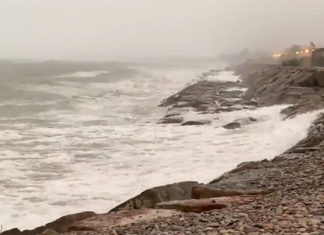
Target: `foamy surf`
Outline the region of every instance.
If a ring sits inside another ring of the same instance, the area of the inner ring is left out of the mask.
[[[205,76],[204,75],[204,80],[211,81],[228,82],[238,82],[240,81],[239,76],[235,75],[232,71],[221,71],[219,72],[209,72],[211,73]]]
[[[55,76],[53,77],[62,78],[93,78],[98,76],[100,75],[107,74],[111,73],[108,71],[79,71],[77,72],[65,74]]]
[[[192,126],[160,125],[156,123],[166,110],[157,107],[158,102],[195,79],[195,71],[162,71],[152,76],[152,70],[141,77],[107,83],[88,80],[77,83],[62,80],[45,84],[33,84],[35,91],[52,92],[68,102],[68,108],[52,108],[35,113],[31,116],[23,113],[19,116],[11,119],[1,119],[0,128],[0,170],[2,174],[0,185],[0,222],[6,230],[15,227],[26,229],[44,224],[63,215],[86,210],[92,210],[99,213],[107,211],[121,202],[150,187],[186,180],[196,180],[202,182],[208,182],[242,162],[271,158],[289,148],[305,137],[309,126],[319,112],[308,113],[283,121],[280,112],[285,106],[275,106],[251,110],[244,110],[218,114],[199,115],[189,111],[184,118],[208,118],[213,122],[206,126]],[[228,130],[221,127],[234,119],[252,117],[258,120],[237,130]],[[225,81],[236,81],[237,77],[227,71],[223,77],[216,78]]]

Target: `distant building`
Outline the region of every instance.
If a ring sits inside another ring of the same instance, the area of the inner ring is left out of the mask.
[[[283,65],[292,66],[324,66],[323,62],[321,58],[324,58],[324,56],[322,53],[324,50],[320,49],[316,49],[316,45],[312,42],[307,46],[294,45],[289,48],[285,49],[283,52],[274,54],[273,57],[275,60]]]

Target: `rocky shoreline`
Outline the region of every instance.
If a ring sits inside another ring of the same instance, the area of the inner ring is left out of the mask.
[[[150,189],[116,207],[106,214],[96,214],[92,212],[85,212],[66,216],[44,226],[28,231],[20,231],[14,228],[1,234],[58,234],[162,234],[324,234],[324,117],[322,113],[309,129],[308,136],[290,149],[271,160],[241,163],[238,167],[207,184],[200,184],[194,181],[173,184]],[[209,117],[218,113],[281,104],[292,105],[282,110],[283,118],[290,118],[306,112],[324,109],[324,71],[316,68],[294,67],[284,67],[277,65],[242,64],[231,69],[240,77],[236,82],[222,82],[209,79],[221,72],[213,70],[202,75],[202,79],[163,101],[160,106],[168,107],[167,114],[158,122],[167,125],[210,125]],[[237,128],[256,121],[253,117],[243,120],[231,120],[224,128]],[[193,111],[209,118],[192,119],[185,114]]]

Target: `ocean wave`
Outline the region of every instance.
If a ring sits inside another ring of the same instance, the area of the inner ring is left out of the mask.
[[[103,70],[105,71],[80,71],[72,73],[59,75],[53,77],[58,78],[94,78],[104,74],[108,74],[111,72]]]

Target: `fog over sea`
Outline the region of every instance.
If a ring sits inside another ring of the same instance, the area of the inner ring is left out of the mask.
[[[211,125],[201,126],[186,126],[157,124],[158,120],[165,115],[166,108],[157,107],[161,101],[189,84],[198,80],[201,73],[213,68],[219,68],[219,65],[180,66],[138,65],[114,62],[108,63],[68,63],[62,62],[24,63],[16,64],[7,62],[0,65],[0,220],[4,230],[16,227],[27,229],[47,223],[64,215],[87,210],[103,213],[120,203],[151,187],[187,180],[195,180],[205,183],[212,180],[242,162],[271,158],[292,146],[305,136],[310,123],[315,119],[317,113],[307,113],[285,121],[281,119],[280,110],[286,106],[278,106],[216,114],[207,116],[212,120]],[[238,130],[227,130],[221,126],[241,117],[253,117],[259,121]],[[234,80],[239,79],[231,72],[223,72],[209,79],[222,80]],[[192,113],[193,119],[198,115]]]

